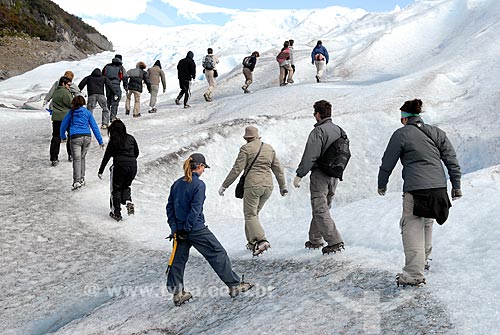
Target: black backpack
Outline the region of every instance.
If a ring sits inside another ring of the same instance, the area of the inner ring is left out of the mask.
[[[242,64],[245,68],[246,67],[250,68],[252,64],[251,63],[251,56],[248,56],[244,58]]]
[[[324,153],[316,162],[320,170],[329,176],[337,178],[342,181],[343,173],[348,163],[351,156],[349,145],[349,140],[346,134],[340,126],[339,128],[342,135],[336,140],[328,147]]]

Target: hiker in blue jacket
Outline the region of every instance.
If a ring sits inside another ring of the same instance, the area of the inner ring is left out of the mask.
[[[222,281],[229,287],[229,295],[234,298],[241,292],[249,290],[253,285],[240,281],[239,277],[232,269],[231,262],[224,248],[205,224],[205,218],[203,212],[203,205],[206,197],[205,192],[206,188],[205,184],[200,178],[206,168],[209,168],[203,155],[199,153],[193,153],[184,163],[184,176],[175,181],[171,187],[166,208],[168,223],[171,229],[173,240],[173,246],[168,268],[167,285],[168,291],[174,294],[173,299],[175,305],[179,306],[192,298],[191,292],[184,291],[184,269],[189,257],[189,251],[192,245],[206,259]]]
[[[327,49],[322,45],[322,41],[318,39],[317,44],[311,52],[312,64],[316,66],[317,71],[316,76],[316,81],[319,83],[322,76],[325,68],[329,61],[329,55]]]
[[[71,140],[70,142],[73,161],[73,179],[72,190],[76,190],[85,185],[85,158],[91,142],[91,128],[100,146],[104,149],[103,141],[97,124],[91,112],[83,106],[87,103],[86,102],[83,96],[76,96],[72,101],[72,105],[71,109],[66,115],[61,123],[60,132],[60,136],[62,140],[66,140],[66,131],[69,131]]]

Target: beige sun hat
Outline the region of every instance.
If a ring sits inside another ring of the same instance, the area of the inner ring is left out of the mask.
[[[243,138],[248,139],[253,138],[257,138],[259,137],[258,130],[256,127],[252,126],[249,126],[245,128],[245,133],[243,137]]]

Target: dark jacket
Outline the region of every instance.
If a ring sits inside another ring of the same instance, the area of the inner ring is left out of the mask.
[[[120,82],[123,82],[123,88],[128,91],[128,87],[127,85],[128,81],[128,77],[125,69],[122,64],[122,61],[118,58],[113,58],[111,63],[108,64],[103,68],[102,73],[105,76],[110,80],[115,90],[120,90]]]
[[[243,66],[246,68],[250,69],[250,71],[253,71],[256,65],[257,61],[257,57],[255,56],[248,56],[249,58],[248,64],[246,65],[244,64]]]
[[[196,75],[196,67],[195,63],[193,59],[194,55],[190,50],[187,54],[186,58],[180,60],[177,66],[178,74],[178,78],[179,80],[183,80],[190,81],[191,79],[195,79]]]
[[[457,160],[455,151],[445,132],[437,127],[429,125],[425,125],[422,119],[418,116],[409,118],[407,125],[396,130],[391,137],[383,156],[378,176],[378,187],[383,188],[388,184],[389,177],[399,159],[403,166],[402,176],[404,181],[403,191],[408,192],[416,190],[439,188],[447,188],[446,177],[441,161],[444,163],[447,168],[453,189],[460,189],[461,171]],[[419,125],[426,128],[432,138],[430,138],[422,131],[412,124]]]
[[[102,145],[103,141],[100,133],[99,128],[92,114],[86,107],[81,107],[75,110],[70,110],[66,115],[61,124],[60,131],[60,136],[62,140],[66,140],[66,132],[68,129],[72,139],[75,136],[87,135],[90,137],[91,133],[90,127],[99,144]]]
[[[131,135],[127,133],[127,137],[123,146],[124,147],[119,147],[115,146],[113,141],[110,141],[108,144],[101,163],[99,170],[99,174],[102,174],[110,158],[113,157],[113,165],[128,166],[137,166],[137,158],[139,155],[139,149],[135,138]]]
[[[97,68],[92,71],[91,75],[86,77],[80,82],[78,86],[81,91],[86,85],[87,87],[88,96],[97,94],[104,95],[104,86],[106,85],[107,88],[112,91],[115,96],[119,92],[115,92],[111,82],[107,77],[103,76],[100,69]]]
[[[341,136],[340,128],[332,122],[331,117],[327,117],[317,122],[314,126],[314,128],[309,135],[301,161],[296,171],[297,176],[304,177],[311,169],[316,168],[316,162],[325,152],[328,147]]]
[[[127,70],[128,80],[128,89],[142,93],[143,86],[143,82],[146,84],[148,92],[151,92],[151,84],[148,73],[144,70],[137,67],[128,71]]]
[[[192,173],[192,182],[189,183],[182,177],[175,181],[171,188],[166,208],[168,223],[173,233],[181,230],[186,231],[196,231],[205,228],[205,220],[203,212],[203,205],[206,197],[205,194],[206,187],[204,182],[199,179],[199,175],[195,172]]]

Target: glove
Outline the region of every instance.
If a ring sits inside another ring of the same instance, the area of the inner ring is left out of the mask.
[[[166,89],[163,89],[163,94],[167,93],[166,92]]]
[[[458,199],[462,197],[462,193],[461,189],[452,189],[451,193],[452,199],[453,201]]]
[[[102,176],[103,177],[101,173],[98,173],[98,178],[102,180]]]
[[[282,196],[284,197],[288,195],[288,191],[287,189],[284,189],[280,190],[281,197]]]
[[[113,99],[115,100],[113,101],[117,101],[119,98],[118,94],[117,96],[116,94]]]
[[[176,232],[176,238],[179,240],[186,240],[188,237],[188,232],[184,230],[180,230]]]
[[[294,179],[293,183],[294,187],[299,188],[300,186],[301,180],[302,178],[298,176],[297,175]]]
[[[218,193],[220,196],[224,196],[224,193],[226,189],[225,187],[221,186],[218,191]]]
[[[383,187],[379,187],[378,190],[378,194],[381,196],[385,196],[387,189],[387,187],[385,186]]]
[[[105,150],[106,145],[103,143],[104,144],[100,144],[100,148],[103,150]]]

